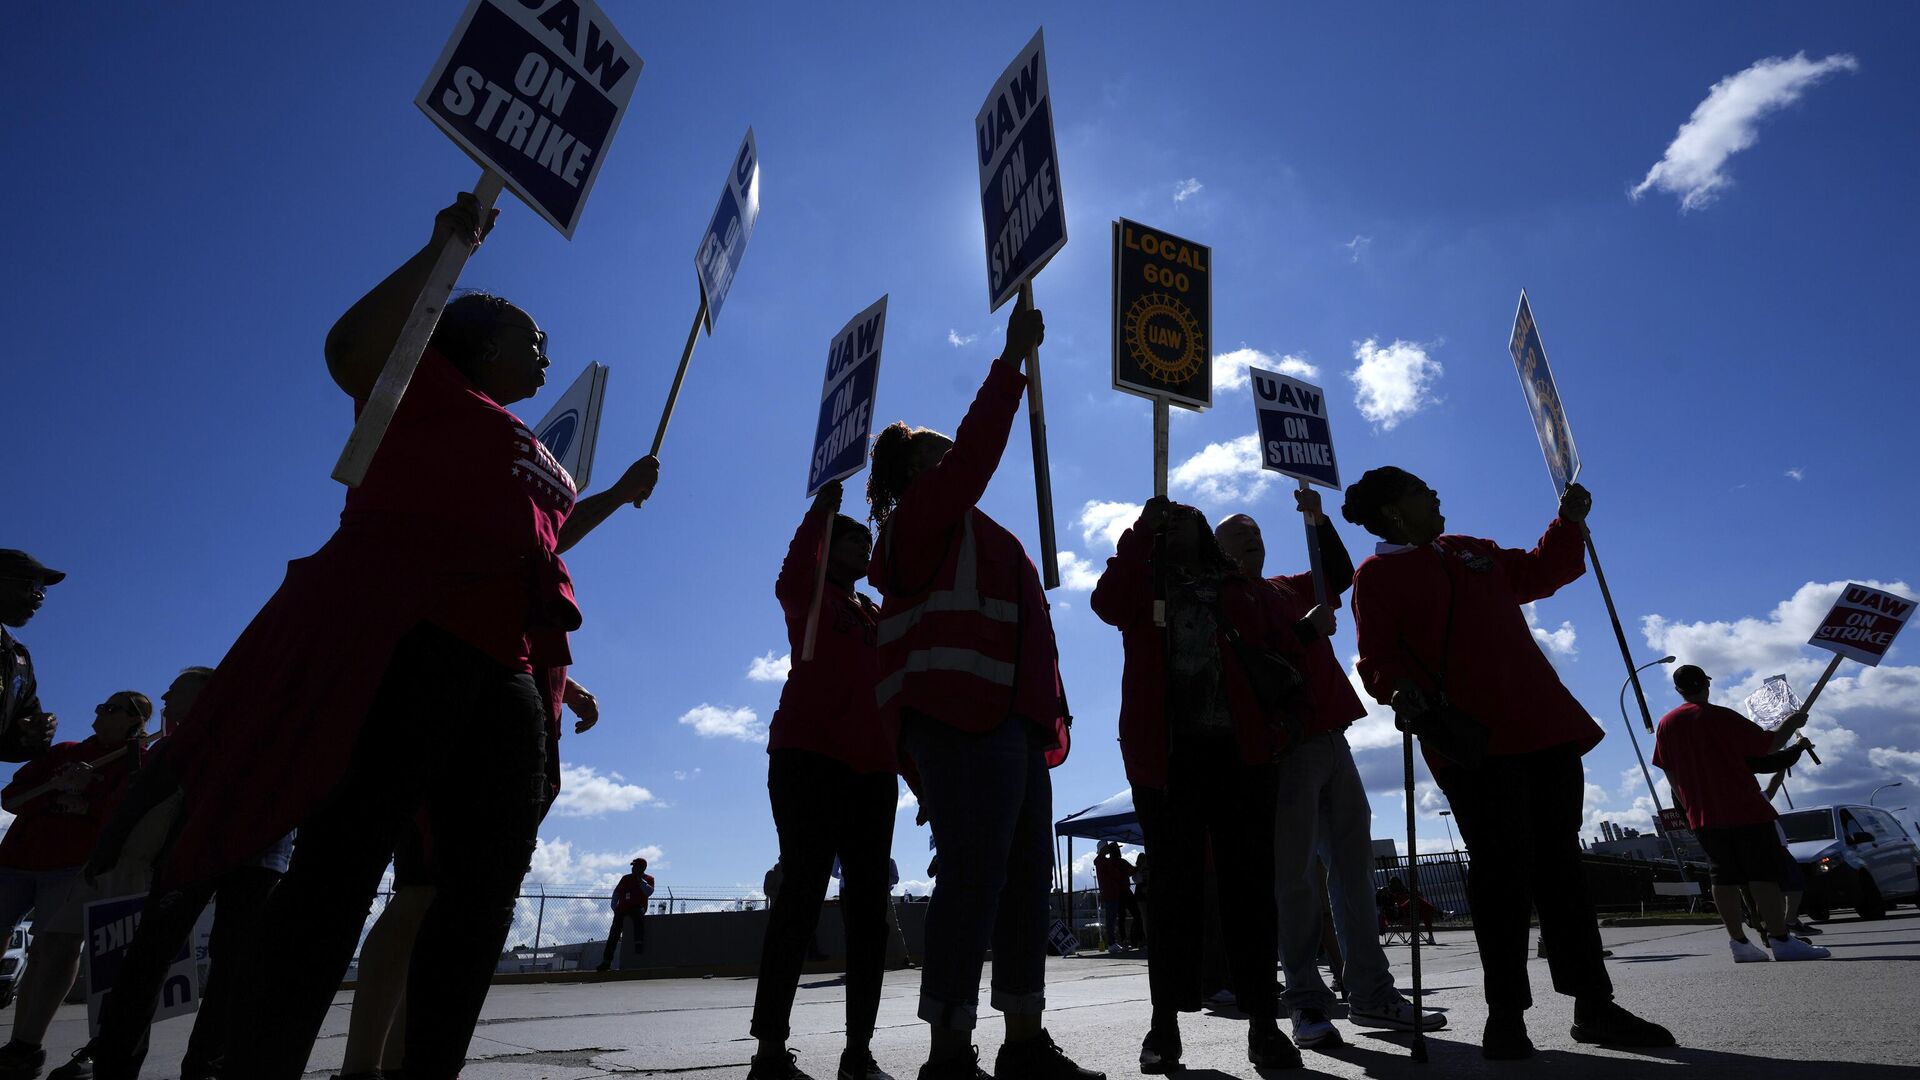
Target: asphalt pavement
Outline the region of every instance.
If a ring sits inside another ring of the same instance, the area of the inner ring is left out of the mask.
[[[1904,907],[1879,922],[1837,918],[1816,941],[1835,953],[1830,962],[1733,965],[1718,925],[1603,929],[1619,1002],[1674,1029],[1679,1048],[1647,1053],[1616,1052],[1577,1044],[1569,1036],[1572,1002],[1552,992],[1545,961],[1530,961],[1536,1004],[1529,1014],[1529,1029],[1540,1052],[1529,1062],[1488,1063],[1478,1056],[1479,1034],[1485,1019],[1478,962],[1469,933],[1444,931],[1422,954],[1428,1004],[1447,1012],[1449,1027],[1428,1037],[1429,1064],[1410,1062],[1407,1035],[1356,1028],[1334,1013],[1347,1044],[1330,1052],[1306,1051],[1306,1069],[1266,1075],[1396,1078],[1534,1075],[1559,1080],[1630,1077],[1814,1077],[1820,1080],[1915,1080],[1920,1077],[1920,911]],[[747,1034],[755,985],[751,978],[718,977],[495,986],[462,1074],[465,1080],[574,1080],[618,1076],[744,1077],[754,1045]],[[1077,1060],[1117,1078],[1139,1076],[1136,1053],[1149,1016],[1145,958],[1089,956],[1050,960],[1048,1029]],[[822,1080],[833,1078],[844,1035],[844,994],[837,975],[803,978],[792,1024],[801,1067]],[[911,1080],[926,1054],[925,1028],[915,1019],[918,971],[889,972],[873,1049],[880,1063],[901,1080]],[[1186,1077],[1195,1080],[1255,1077],[1244,1055],[1245,1021],[1230,1011],[1187,1016],[1183,1025]],[[183,1017],[156,1026],[146,1077],[172,1077],[191,1022]],[[310,1076],[326,1076],[339,1064],[351,993],[341,993],[313,1054]],[[84,1008],[63,1007],[47,1040],[52,1066],[85,1038]],[[988,1012],[976,1038],[988,1067],[1001,1040],[1000,1021]],[[1389,949],[1402,989],[1409,987],[1407,947]]]

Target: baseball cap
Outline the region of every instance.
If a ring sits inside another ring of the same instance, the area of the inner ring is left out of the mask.
[[[16,549],[0,549],[0,577],[27,578],[36,578],[46,585],[58,584],[66,577],[65,573],[47,567],[26,552]]]
[[[1689,664],[1676,669],[1673,676],[1673,683],[1676,689],[1683,693],[1705,689],[1711,682],[1710,678],[1700,667]]]

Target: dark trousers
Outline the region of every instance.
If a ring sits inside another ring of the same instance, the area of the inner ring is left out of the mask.
[[[1245,765],[1231,740],[1195,740],[1176,746],[1170,756],[1167,789],[1136,787],[1132,791],[1154,877],[1148,901],[1153,937],[1148,958],[1150,995],[1155,1013],[1198,1010],[1201,1006],[1204,906],[1203,884],[1209,840],[1214,858],[1227,955],[1239,1008],[1253,1018],[1276,1016],[1277,919],[1274,880],[1274,828],[1277,772],[1273,764]]]
[[[239,958],[257,948],[252,941],[271,891],[281,874],[261,867],[241,867],[211,881],[149,897],[136,933],[128,946],[119,975],[102,1003],[99,1034],[88,1044],[97,1080],[135,1080],[148,1053],[148,1036],[168,969],[188,943],[196,922],[210,900],[217,900],[211,934],[208,975],[179,1074],[188,1080],[219,1075],[230,1036],[236,1000],[229,983]]]
[[[631,924],[636,954],[644,952],[646,939],[645,924],[645,901],[641,901],[641,905],[627,911],[614,914],[600,966],[603,970],[611,966],[616,956],[623,929],[627,924]]]
[[[532,675],[513,672],[445,632],[422,623],[397,646],[341,782],[324,807],[302,823],[289,873],[271,897],[264,921],[281,934],[272,949],[261,949],[247,966],[238,1028],[226,1073],[254,1080],[298,1080],[356,946],[381,877],[401,835],[424,804],[433,840],[437,895],[424,920],[411,957],[410,986],[433,992],[409,994],[405,1073],[411,1080],[449,1080],[458,1074],[509,928],[550,790],[545,772],[547,707]]]
[[[784,880],[772,905],[762,951],[751,1034],[758,1039],[784,1040],[803,963],[814,933],[836,854],[843,870],[839,904],[845,929],[847,1031],[849,1044],[865,1045],[872,1037],[880,1000],[889,931],[889,859],[897,801],[897,783],[893,774],[858,774],[832,758],[797,749],[781,749],[769,754],[768,789],[778,835]]]
[[[1542,937],[1553,939],[1548,962],[1555,991],[1578,999],[1611,1000],[1614,991],[1602,959],[1602,944],[1583,869],[1578,837],[1582,819],[1585,780],[1579,753],[1569,746],[1520,755],[1490,757],[1473,770],[1455,765],[1434,771],[1473,859],[1468,887],[1487,1003],[1492,1010],[1520,1010],[1533,1004],[1526,970],[1530,909],[1538,911]]]

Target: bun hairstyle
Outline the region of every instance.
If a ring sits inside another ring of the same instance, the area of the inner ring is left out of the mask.
[[[1412,474],[1393,466],[1382,466],[1368,471],[1347,488],[1341,512],[1344,519],[1383,539],[1389,539],[1385,531],[1390,526],[1384,515],[1384,509],[1421,481]]]
[[[910,428],[905,422],[896,421],[881,431],[874,441],[866,492],[873,520],[884,527],[912,479],[913,446],[922,435],[938,434],[926,428]]]

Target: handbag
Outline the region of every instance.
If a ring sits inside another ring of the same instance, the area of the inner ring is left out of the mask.
[[[1473,716],[1451,702],[1446,695],[1446,672],[1450,659],[1455,608],[1457,598],[1452,574],[1442,565],[1449,587],[1449,600],[1440,671],[1437,676],[1406,643],[1404,635],[1400,636],[1400,646],[1436,688],[1425,710],[1411,716],[1395,715],[1395,726],[1411,734],[1421,742],[1423,748],[1463,767],[1475,768],[1484,763],[1491,741],[1491,731]]]
[[[1299,746],[1304,730],[1299,714],[1298,702],[1304,690],[1305,680],[1298,668],[1282,654],[1263,645],[1247,642],[1231,625],[1222,611],[1220,621],[1223,636],[1234,651],[1257,703],[1268,720],[1275,741],[1276,755]]]

